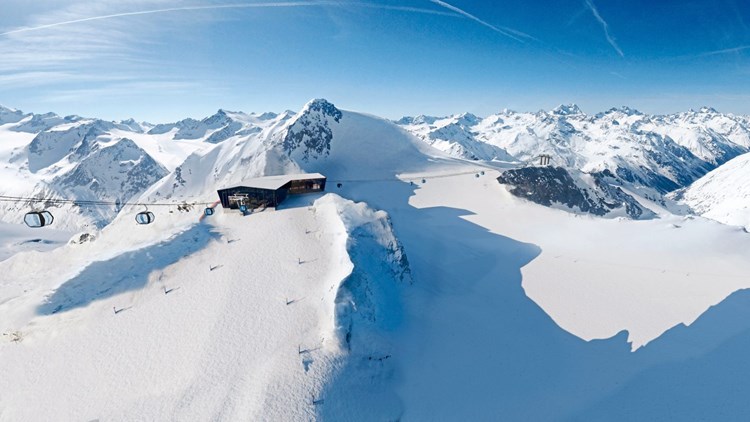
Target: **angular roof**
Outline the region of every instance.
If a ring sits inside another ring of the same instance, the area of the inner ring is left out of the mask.
[[[244,180],[236,186],[251,187],[261,189],[275,190],[280,188],[291,181],[297,180],[320,179],[325,179],[325,176],[319,173],[305,173],[301,174],[292,174],[272,176],[261,177]]]

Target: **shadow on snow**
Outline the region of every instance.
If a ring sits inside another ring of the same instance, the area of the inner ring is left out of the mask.
[[[403,243],[416,283],[401,290],[407,326],[392,335],[393,355],[397,371],[388,388],[356,395],[356,372],[346,369],[328,389],[324,416],[343,415],[347,408],[362,409],[384,418],[459,420],[483,420],[488,418],[506,420],[652,420],[743,419],[750,411],[750,402],[745,398],[750,388],[750,361],[745,357],[750,349],[750,291],[739,291],[701,316],[691,327],[678,326],[632,354],[625,330],[609,339],[587,342],[561,329],[523,290],[521,268],[541,254],[541,248],[494,233],[465,219],[472,212],[448,207],[415,208],[408,204],[415,187],[386,181],[381,186],[370,184],[362,189],[344,187],[342,195],[389,212],[396,234]],[[372,395],[371,404],[362,398]]]
[[[210,241],[219,236],[206,225],[198,225],[172,238],[157,244],[121,254],[111,259],[92,263],[76,276],[62,284],[46,301],[37,308],[37,314],[46,315],[64,312],[77,308],[84,307],[97,300],[114,296],[118,294],[143,288],[148,282],[151,274],[177,262],[183,258],[205,248]]]

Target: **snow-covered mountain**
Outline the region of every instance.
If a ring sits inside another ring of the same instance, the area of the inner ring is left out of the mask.
[[[61,117],[52,113],[31,114],[8,108],[0,109],[0,162],[5,163],[2,173],[18,182],[0,188],[0,195],[85,199],[121,203],[134,200],[147,191],[149,200],[160,199],[175,201],[211,195],[216,186],[237,182],[248,177],[306,170],[324,171],[337,180],[392,177],[395,170],[405,171],[424,159],[416,138],[451,157],[495,163],[502,166],[534,165],[540,155],[550,155],[552,165],[564,168],[570,177],[566,178],[578,195],[596,197],[597,206],[588,210],[612,210],[603,215],[619,216],[612,204],[632,203],[619,194],[593,195],[582,186],[591,186],[591,180],[607,180],[606,186],[621,187],[632,194],[664,205],[664,194],[684,187],[734,157],[750,150],[750,121],[747,117],[720,113],[710,108],[664,116],[646,115],[626,106],[589,116],[574,105],[561,106],[549,111],[521,113],[506,110],[483,119],[468,113],[442,118],[423,116],[401,118],[396,125],[373,116],[343,111],[324,100],[313,100],[299,112],[249,114],[222,110],[201,120],[186,119],[173,123],[156,125],[129,120],[112,122],[74,116]],[[59,221],[60,227],[104,226],[120,211],[117,206],[89,211],[62,204],[66,217]],[[514,186],[524,185],[526,199],[542,198],[547,185],[519,178],[525,173],[514,174]],[[385,169],[364,168],[336,158],[341,151],[350,157],[389,163]],[[34,204],[4,203],[2,221],[14,220]],[[646,217],[654,214],[634,204],[625,215]],[[332,149],[332,144],[354,136],[358,139]],[[410,163],[396,170],[393,163]]]
[[[687,188],[678,191],[670,196],[691,208],[694,213],[716,220],[725,224],[741,226],[750,231],[750,154],[745,154],[733,159],[699,179]]]
[[[61,117],[54,114],[28,114],[3,107],[0,111],[0,162],[5,163],[2,173],[8,180],[13,179],[14,183],[0,185],[0,195],[87,201],[93,200],[120,203],[134,200],[166,176],[172,176],[178,182],[181,178],[181,164],[194,153],[204,154],[218,144],[230,139],[243,142],[249,139],[259,139],[271,131],[279,130],[292,116],[292,112],[251,114],[220,110],[215,114],[200,121],[188,119],[175,123],[155,125],[137,122],[131,119],[119,122],[112,122],[75,116]],[[49,208],[61,210],[57,226],[71,229],[92,226],[103,227],[117,215],[120,206],[79,208],[73,205],[60,205],[46,204]],[[19,215],[35,208],[35,202],[26,203],[0,203],[3,212],[0,221],[18,221]]]
[[[425,145],[412,135],[387,120],[364,114],[340,110],[326,100],[318,99],[309,102],[292,118],[289,113],[265,116],[266,125],[251,133],[239,132],[206,152],[199,151],[191,155],[168,176],[151,187],[144,196],[150,200],[184,198],[213,198],[217,187],[239,184],[244,179],[266,175],[304,172],[323,172],[332,183],[354,180],[395,180],[396,174],[425,167],[432,156],[444,156],[440,152]],[[367,166],[357,165],[361,162],[369,162]]]
[[[508,110],[483,118],[465,114],[440,118],[421,116],[414,118],[406,117],[396,122],[430,144],[454,156],[482,160],[513,160],[526,163],[535,163],[542,154],[552,156],[552,164],[591,174],[609,171],[623,184],[631,188],[646,188],[644,192],[666,193],[686,186],[706,173],[732,158],[750,150],[750,120],[745,116],[719,113],[710,108],[669,115],[647,115],[627,107],[615,108],[593,115],[584,114],[577,105],[563,105],[552,110],[533,113],[521,113]]]

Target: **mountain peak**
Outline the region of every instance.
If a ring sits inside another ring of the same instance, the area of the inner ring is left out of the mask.
[[[481,119],[475,115],[471,113],[466,112],[460,114],[456,116],[458,122],[463,124],[474,125],[478,123]]]
[[[622,113],[628,116],[638,115],[642,115],[642,114],[639,110],[623,105],[624,106],[616,107],[612,107],[603,114],[618,113]]]
[[[338,122],[342,115],[341,111],[336,108],[335,105],[325,99],[319,98],[310,101],[304,106],[302,112],[299,114],[308,114],[312,112],[316,112],[324,115],[332,117]]]
[[[714,114],[718,113],[718,111],[712,107],[704,106],[700,108],[699,112],[701,113],[705,113]]]
[[[562,104],[554,108],[550,113],[563,116],[572,115],[583,114],[582,110],[575,104],[571,103],[566,105]]]
[[[307,162],[310,158],[315,159],[329,156],[333,134],[331,124],[339,122],[343,115],[333,104],[324,99],[314,99],[307,103],[302,110],[289,125],[286,134],[283,139],[283,148],[289,155],[299,149],[303,161]]]

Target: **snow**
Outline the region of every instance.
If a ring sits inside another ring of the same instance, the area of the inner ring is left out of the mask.
[[[455,157],[530,163],[537,161],[539,155],[546,154],[552,156],[552,164],[590,172],[611,171],[621,178],[624,184],[653,188],[663,193],[685,186],[725,161],[747,151],[750,146],[750,133],[747,117],[706,111],[682,113],[664,116],[646,115],[626,107],[616,108],[594,115],[586,115],[575,104],[560,106],[548,112],[524,113],[505,111],[483,118],[458,115],[441,118],[404,118],[398,121],[401,125],[427,143]]]
[[[397,398],[394,413],[404,420],[481,419],[500,413],[510,420],[560,420],[584,414],[596,403],[608,397],[618,397],[598,418],[627,420],[627,413],[612,413],[619,401],[630,400],[636,393],[619,389],[651,370],[664,372],[659,365],[667,361],[679,372],[686,357],[708,360],[706,366],[731,365],[744,361],[743,353],[734,355],[727,361],[715,362],[710,352],[749,326],[746,318],[733,314],[717,319],[714,307],[732,293],[750,287],[746,277],[748,240],[745,233],[701,219],[666,221],[607,220],[581,217],[519,201],[501,190],[490,171],[480,179],[470,175],[432,179],[417,188],[385,184],[350,186],[344,195],[369,195],[358,190],[389,190],[388,199],[372,193],[373,199],[387,210],[410,261],[415,284],[403,293],[406,324],[389,339],[396,360],[393,378],[385,383]],[[710,392],[700,388],[705,372],[693,370],[681,384],[670,382],[672,374],[661,374],[659,396],[676,407],[664,407],[641,399],[632,406],[642,406],[663,417],[690,418],[694,399]],[[369,400],[380,395],[365,395],[336,406],[337,410],[374,406]],[[348,392],[338,390],[337,400],[347,400]],[[741,380],[740,374],[726,379],[730,384]],[[699,325],[701,315],[709,320],[708,327]],[[717,247],[719,238],[726,244]]]
[[[154,160],[170,172],[133,195],[136,202],[215,202],[217,187],[260,176],[318,172],[328,177],[328,193],[289,197],[279,209],[243,215],[218,209],[214,216],[202,217],[202,205],[181,211],[172,206],[150,207],[156,222],[141,227],[132,218],[142,207],[124,206],[105,227],[85,229],[95,240],[68,243],[71,233],[0,224],[0,421],[9,420],[527,420],[740,419],[749,412],[746,350],[750,342],[749,238],[746,231],[702,217],[671,214],[670,207],[643,200],[659,214],[651,220],[603,219],[540,206],[514,197],[496,179],[500,171],[516,163],[467,161],[439,151],[408,131],[374,115],[339,110],[323,100],[313,100],[296,115],[250,115],[223,111],[200,122],[207,127],[224,118],[260,125],[260,131],[237,133],[215,144],[203,139],[174,140],[174,129],[160,134],[131,134],[116,128],[96,138],[97,153],[129,145],[114,167]],[[466,114],[455,119],[465,125],[488,125],[504,134],[509,120],[544,121],[535,135],[518,133],[517,143],[537,142],[544,129],[556,134],[594,124],[576,106],[559,107],[555,117],[507,112],[483,120]],[[744,187],[744,155],[696,182],[694,194],[727,211],[734,206],[727,200]],[[7,171],[25,174],[14,155],[30,138],[10,138],[0,149]],[[628,109],[616,109],[601,117],[610,127],[630,125],[648,117]],[[66,163],[108,177],[119,174],[100,161]],[[575,136],[553,146],[559,151],[585,144]],[[684,117],[720,123],[713,110]],[[591,141],[586,150],[603,152],[614,142]],[[424,117],[408,121],[437,123],[442,119]],[[70,212],[61,208],[54,213],[64,220]]]
[[[333,247],[325,230],[326,218],[319,219],[305,207],[246,217],[217,214],[210,224],[193,226],[166,241],[92,263],[72,279],[66,280],[46,302],[39,305],[32,329],[23,330],[23,341],[18,344],[2,343],[4,381],[0,381],[4,420],[180,419],[243,418],[257,419],[273,408],[277,417],[310,414],[315,410],[306,399],[319,388],[324,375],[330,369],[324,349],[299,355],[298,346],[314,348],[320,344],[320,326],[326,304],[320,302],[332,277],[339,279],[326,258],[340,252]],[[34,282],[21,274],[15,281],[37,291],[52,288],[66,277]],[[20,254],[11,268],[23,268],[33,256]],[[50,397],[45,407],[24,405],[41,397]],[[51,258],[41,265],[50,269],[62,262]],[[62,258],[76,249],[72,245],[60,254]],[[99,292],[104,284],[115,291]],[[317,235],[308,235],[305,230],[318,230]],[[63,306],[57,313],[50,314],[51,309]],[[24,362],[38,362],[32,369]],[[310,262],[298,264],[300,256]],[[115,315],[113,307],[123,310]],[[288,299],[298,300],[287,306]]]
[[[130,139],[157,161],[172,172],[179,165],[191,154],[208,150],[212,146],[191,140],[172,140],[173,133],[169,133],[157,135],[151,135],[115,129],[110,132],[113,138],[126,138]]]
[[[65,231],[53,229],[49,229],[41,230],[33,228],[29,228],[20,224],[0,223],[0,262],[9,258],[17,253],[31,250],[40,251],[45,251],[53,249],[65,244],[70,238],[72,233]]]
[[[744,154],[732,160],[701,178],[690,186],[683,192],[676,193],[675,197],[699,214],[726,224],[744,227],[750,231],[750,188],[747,183],[750,176],[750,154]]]

